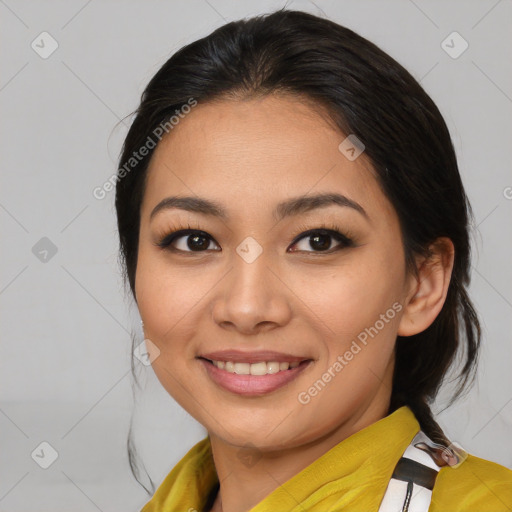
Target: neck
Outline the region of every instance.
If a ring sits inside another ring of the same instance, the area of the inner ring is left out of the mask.
[[[255,448],[235,446],[210,432],[212,452],[219,481],[220,487],[211,512],[246,512],[255,506],[273,491],[339,443],[351,435],[385,417],[387,413],[387,405],[376,407],[370,407],[361,414],[357,415],[322,437],[311,442],[280,450],[258,452]]]

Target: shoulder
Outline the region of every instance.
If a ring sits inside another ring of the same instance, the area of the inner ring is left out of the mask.
[[[207,437],[193,446],[173,468],[160,485],[150,500],[146,503],[140,512],[154,512],[166,510],[170,511],[179,510],[200,510],[204,507],[208,494],[218,481],[212,457],[210,439]]]
[[[429,512],[442,512],[446,511],[455,512],[505,512],[512,511],[512,470],[501,465],[469,454],[467,458],[460,466],[454,468],[447,466],[440,469],[434,486]]]

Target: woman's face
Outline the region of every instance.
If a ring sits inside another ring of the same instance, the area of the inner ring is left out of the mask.
[[[395,341],[405,303],[413,285],[406,273],[398,216],[376,182],[364,153],[354,160],[355,152],[338,149],[346,137],[324,120],[319,111],[294,98],[274,96],[257,99],[199,104],[175,126],[156,148],[149,167],[142,207],[135,294],[147,337],[160,351],[152,366],[165,389],[213,435],[237,446],[250,444],[265,449],[297,446],[328,435],[343,425],[359,425],[370,415],[379,418],[387,414],[391,389]],[[183,233],[171,240],[170,233],[188,229],[202,232]],[[186,198],[179,203],[167,198]],[[304,234],[321,228],[328,231]],[[210,360],[221,361],[217,368]]]

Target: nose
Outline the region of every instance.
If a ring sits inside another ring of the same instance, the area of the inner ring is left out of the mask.
[[[290,321],[291,315],[290,301],[293,295],[263,253],[256,260],[249,263],[234,253],[231,269],[216,289],[216,294],[213,300],[213,320],[223,329],[235,331],[248,335],[271,330],[285,325]]]

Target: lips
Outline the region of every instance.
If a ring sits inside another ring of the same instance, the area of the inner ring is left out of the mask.
[[[226,350],[202,354],[198,358],[212,381],[225,390],[244,396],[260,396],[274,391],[292,381],[313,362],[310,358],[272,351],[245,352],[234,350]],[[251,371],[247,372],[248,368],[252,369],[263,366],[263,362],[267,364],[267,368],[277,368],[264,374],[262,371],[255,372]]]

